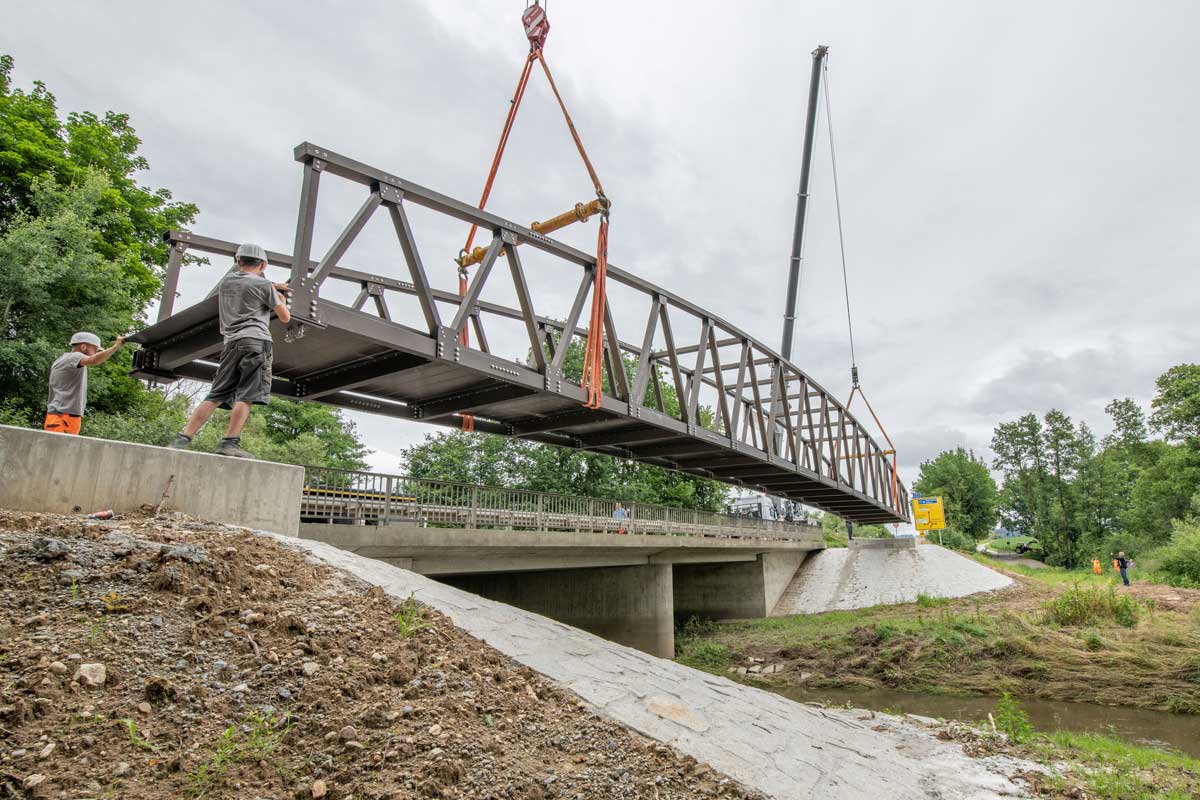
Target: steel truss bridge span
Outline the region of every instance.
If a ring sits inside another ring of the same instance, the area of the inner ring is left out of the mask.
[[[794,499],[860,524],[907,521],[909,503],[888,455],[836,398],[778,353],[721,318],[610,263],[607,278],[641,295],[650,308],[637,341],[619,339],[609,298],[604,325],[605,388],[599,409],[584,408],[585,391],[563,373],[570,340],[589,335],[580,322],[592,285],[596,257],[487,212],[307,142],[294,149],[303,177],[293,255],[268,252],[269,264],[290,270],[292,323],[284,327],[276,320],[273,394],[458,428],[463,414],[474,415],[477,430],[632,459]],[[158,321],[130,339],[142,346],[135,355],[134,376],[153,380],[212,379],[221,347],[216,296],[175,312],[174,303],[184,255],[189,251],[232,257],[238,244],[174,230],[165,236],[171,246]],[[492,233],[490,243],[463,296],[431,287],[406,209],[417,205]],[[322,257],[311,258],[319,185],[326,174],[365,186],[367,198]],[[570,305],[558,321],[535,311],[522,257],[534,249],[578,270],[579,280]],[[400,276],[369,273],[341,265],[343,256],[375,213],[389,216],[408,274]],[[520,323],[528,339],[530,357],[524,363],[492,354],[486,334],[489,319]],[[518,308],[481,300],[483,287],[506,271]],[[414,298],[420,315],[394,319],[387,298],[402,295]],[[350,305],[329,298],[334,283],[349,283],[360,290]],[[684,325],[700,330],[695,343],[678,343],[674,331]],[[467,324],[475,332],[470,347],[459,342]]]

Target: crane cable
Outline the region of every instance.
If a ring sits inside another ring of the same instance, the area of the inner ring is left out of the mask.
[[[536,0],[526,7],[522,19],[530,46],[501,134],[478,208],[483,210],[489,197],[535,60],[539,62],[561,110],[577,149],[594,186],[600,206],[601,218],[598,235],[596,263],[593,275],[592,309],[586,347],[581,385],[587,395],[586,407],[598,410],[602,401],[602,377],[604,346],[604,323],[607,315],[605,286],[607,266],[607,250],[610,202],[604,192],[599,177],[588,156],[581,139],[556,85],[542,51],[549,29],[549,21]],[[472,225],[458,260],[459,296],[465,297],[468,290],[468,278],[465,260],[471,249],[479,225]],[[474,431],[474,414],[461,414],[461,426],[464,431]],[[575,334],[564,330],[558,346],[567,347]],[[463,345],[469,344],[469,328],[465,324],[459,339]]]
[[[822,68],[822,78],[831,161],[831,170],[834,193],[847,323],[851,362],[851,391],[845,406],[847,413],[856,394],[860,395],[888,444],[889,449],[883,451],[883,455],[892,455],[892,499],[894,509],[898,512],[903,511],[900,507],[898,471],[895,446],[861,387],[856,359],[848,279],[848,274],[836,155],[828,74],[828,60]],[[837,446],[835,443],[834,454],[834,466],[838,469]]]
[[[481,211],[485,207],[495,180],[517,112],[522,101],[535,56],[533,46],[526,59],[513,97],[508,112],[485,184],[478,207]],[[465,297],[468,289],[468,275],[466,267],[460,264],[458,272],[459,297]],[[479,225],[472,225],[460,256],[470,252]],[[474,414],[461,414],[461,430],[468,432],[474,431]],[[464,324],[459,336],[460,343],[465,346],[469,344],[469,326]]]

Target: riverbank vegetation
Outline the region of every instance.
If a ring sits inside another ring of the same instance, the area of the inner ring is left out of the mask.
[[[1038,796],[1053,798],[1095,797],[1110,800],[1189,800],[1200,794],[1200,759],[1147,746],[1133,744],[1113,736],[1095,733],[1041,732],[1035,730],[1019,703],[1006,696],[998,702],[994,717],[996,731],[1005,737],[989,735],[989,731],[951,727],[966,749],[976,755],[1001,753],[1034,761],[1049,768],[1044,772],[1028,772],[1023,777]]]
[[[763,682],[809,688],[885,688],[919,692],[1026,697],[1140,707],[1183,713],[1200,714],[1200,592],[1141,582],[1130,588],[1118,587],[1111,576],[1049,569],[1012,571],[1018,586],[991,594],[953,600],[923,597],[913,604],[723,623],[692,622],[678,633],[678,660],[717,674],[761,664],[773,667]]]

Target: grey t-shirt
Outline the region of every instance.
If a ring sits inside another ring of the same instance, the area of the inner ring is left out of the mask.
[[[49,378],[48,412],[82,416],[86,405],[87,387],[87,366],[80,366],[80,361],[86,357],[84,353],[76,351],[68,351],[54,361],[50,369]]]
[[[222,278],[218,287],[219,303],[220,331],[226,342],[248,338],[271,341],[269,326],[271,310],[282,302],[272,283],[263,276],[245,272],[235,269]]]

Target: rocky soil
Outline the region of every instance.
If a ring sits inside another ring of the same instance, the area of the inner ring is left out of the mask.
[[[411,600],[401,604],[251,532],[174,515],[104,521],[0,511],[0,798],[314,798],[374,800],[409,798],[748,798],[756,796],[706,766],[593,714],[572,695],[456,629],[440,615]]]

